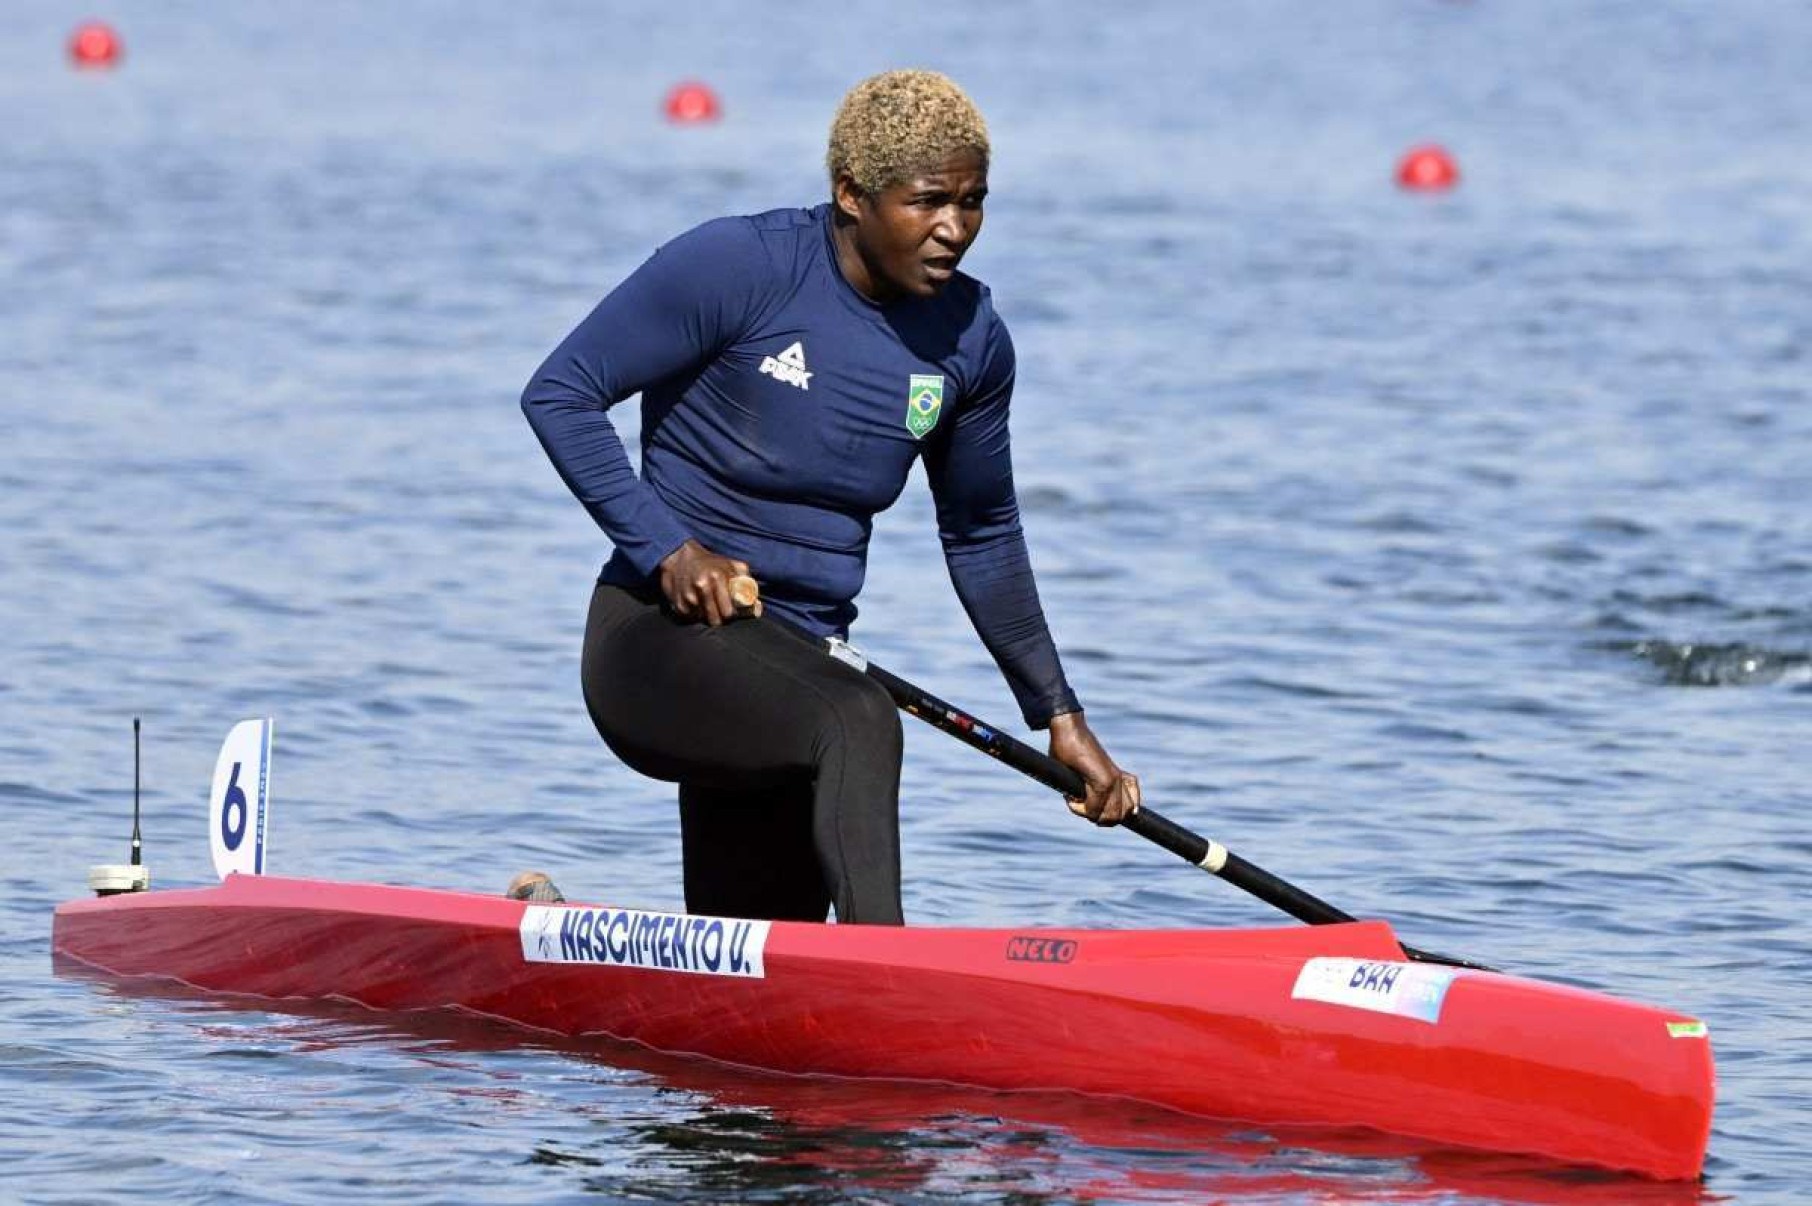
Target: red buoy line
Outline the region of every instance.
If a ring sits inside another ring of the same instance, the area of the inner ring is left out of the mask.
[[[718,121],[722,115],[721,101],[713,89],[699,81],[685,81],[674,86],[667,94],[663,107],[667,119],[674,124],[690,125]]]
[[[1458,184],[1460,175],[1458,166],[1452,155],[1443,147],[1437,144],[1422,144],[1409,149],[1399,160],[1396,171],[1397,184],[1408,191],[1434,192],[1450,190]]]
[[[123,54],[123,45],[116,31],[106,23],[99,21],[87,21],[78,26],[70,36],[67,49],[73,65],[80,69],[106,69],[117,65]]]

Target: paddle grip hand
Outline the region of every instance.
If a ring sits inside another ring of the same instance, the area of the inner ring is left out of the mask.
[[[759,596],[745,562],[719,555],[689,539],[660,563],[659,582],[662,593],[674,614],[682,619],[703,622],[714,628],[743,615],[759,615],[761,611]],[[739,607],[738,594],[748,601]]]
[[[1081,711],[1053,717],[1050,727],[1050,756],[1080,776],[1084,790],[1080,795],[1066,790],[1065,797],[1071,811],[1097,825],[1108,826],[1119,824],[1137,812],[1140,805],[1140,790],[1137,777],[1120,769],[1093,734]]]

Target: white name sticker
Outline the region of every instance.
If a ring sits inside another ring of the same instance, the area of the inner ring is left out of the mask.
[[[1447,991],[1458,973],[1457,969],[1402,962],[1320,957],[1307,960],[1294,985],[1292,997],[1418,1019],[1430,1023],[1438,1022]]]
[[[522,915],[520,934],[524,961],[543,963],[583,963],[707,975],[765,978],[763,956],[771,922],[639,910],[531,904]]]

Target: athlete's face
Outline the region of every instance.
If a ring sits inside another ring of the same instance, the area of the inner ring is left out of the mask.
[[[835,187],[835,203],[847,221],[841,229],[839,261],[852,285],[871,300],[886,303],[906,297],[930,297],[951,280],[959,262],[981,230],[988,169],[981,155],[965,150],[901,183],[875,193],[864,193],[850,177],[839,177]]]

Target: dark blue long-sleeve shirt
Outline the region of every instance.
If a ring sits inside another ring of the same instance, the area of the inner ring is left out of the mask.
[[[950,576],[975,628],[1000,666],[1029,724],[1042,728],[1054,714],[1078,709],[1041,612],[1021,527],[1011,470],[1007,417],[1015,367],[1013,346],[984,286],[960,272],[936,296],[876,305],[848,284],[835,260],[829,205],[709,221],[664,246],[597,306],[538,369],[522,396],[523,409],[558,472],[616,546],[601,580],[631,586],[644,584],[686,539],[749,564],[769,610],[809,632],[846,634],[864,576],[873,516],[897,500],[916,457],[925,461]],[[638,479],[606,410],[639,391],[643,407],[641,475]]]

